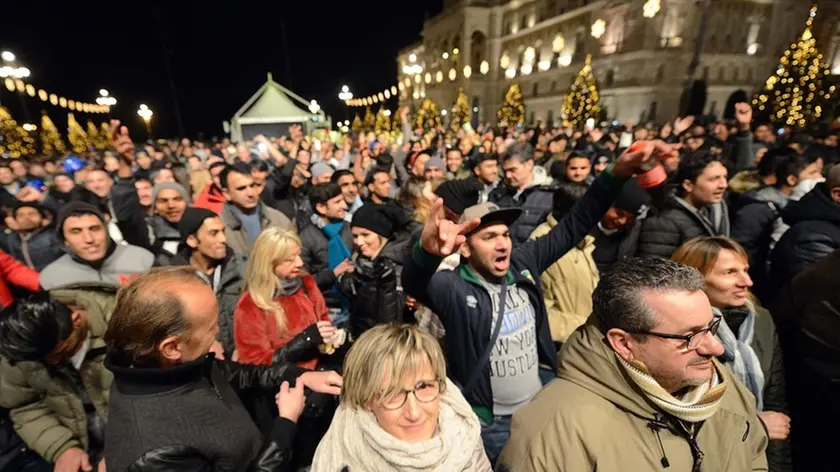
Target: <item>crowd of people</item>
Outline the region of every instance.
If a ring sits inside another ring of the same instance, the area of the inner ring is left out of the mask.
[[[245,142],[170,140],[135,143],[118,121],[111,121],[112,147],[109,151],[0,162],[0,203],[5,213],[0,251],[0,471],[129,471],[582,471],[586,470],[833,471],[831,427],[840,417],[840,303],[833,276],[840,276],[840,132],[830,128],[803,132],[754,122],[749,104],[739,103],[733,120],[687,117],[663,124],[609,124],[578,130],[552,124],[413,129],[405,108],[399,133],[304,131],[298,124],[279,136],[257,135]]]

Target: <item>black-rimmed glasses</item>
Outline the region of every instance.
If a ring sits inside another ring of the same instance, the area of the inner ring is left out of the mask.
[[[637,332],[627,331],[631,334],[653,336],[666,339],[674,339],[684,341],[687,345],[687,350],[695,350],[700,347],[704,338],[703,334],[708,333],[715,336],[723,318],[719,316],[715,316],[709,326],[709,327],[687,335],[681,335],[655,332],[651,331]]]
[[[384,408],[388,410],[396,410],[400,408],[406,403],[409,393],[413,393],[418,402],[427,403],[434,401],[440,394],[442,385],[440,380],[434,380],[432,381],[422,381],[417,383],[414,389],[409,390],[401,389],[397,394],[392,397],[385,398],[381,403]]]

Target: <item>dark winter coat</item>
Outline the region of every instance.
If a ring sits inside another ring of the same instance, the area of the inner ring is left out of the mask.
[[[777,217],[791,200],[772,185],[746,192],[739,200],[740,206],[733,216],[732,223],[731,237],[743,246],[749,258],[750,268],[750,275],[754,283],[753,292],[757,294],[761,300],[766,300],[766,293],[768,289],[768,273],[767,269],[771,243]]]
[[[820,183],[814,189],[799,200],[788,205],[782,213],[783,221],[791,227],[778,242],[771,256],[771,269],[774,287],[782,286],[809,266],[840,247],[840,203],[832,201],[826,183]]]
[[[792,422],[792,439],[794,470],[827,472],[836,470],[836,434],[827,434],[827,428],[840,423],[840,344],[840,293],[837,282],[840,278],[840,248],[804,270],[780,290],[779,295],[771,309],[778,331],[785,358],[788,396]]]
[[[300,230],[300,237],[302,241],[301,257],[307,270],[314,278],[326,301],[328,308],[340,308],[339,298],[334,290],[338,281],[332,269],[329,268],[328,249],[328,239],[317,225],[309,223]],[[345,222],[341,232],[341,237],[348,250],[353,250],[353,240],[350,223]]]
[[[553,200],[554,188],[538,184],[523,190],[521,194],[515,198],[518,190],[505,186],[498,187],[489,195],[489,201],[494,203],[503,208],[520,208],[523,212],[519,219],[509,228],[512,241],[515,246],[527,242],[536,227],[545,222],[547,215],[553,210]]]
[[[475,370],[490,341],[493,314],[490,294],[478,280],[468,265],[464,264],[452,271],[437,271],[441,258],[435,257],[424,251],[418,242],[404,269],[402,277],[407,293],[438,315],[446,328],[445,347],[448,364],[448,374],[458,385],[464,385]],[[507,278],[509,284],[514,284],[526,292],[535,311],[539,362],[553,372],[557,371],[557,355],[550,333],[545,302],[539,278],[542,273],[584,238],[604,215],[618,196],[624,183],[607,171],[597,177],[586,193],[546,236],[513,246]],[[464,393],[470,405],[492,411],[493,403],[489,364],[483,368],[483,375],[472,390]]]
[[[595,238],[595,249],[593,253],[593,258],[600,274],[602,274],[608,271],[614,264],[627,258],[635,256],[638,250],[639,238],[644,219],[639,218],[633,224],[609,235],[605,234],[599,227],[594,228],[591,233]]]
[[[0,240],[0,247],[18,261],[39,272],[63,255],[62,244],[59,240],[54,226],[50,225],[36,231],[25,237],[19,233],[7,229]]]
[[[401,279],[402,269],[405,262],[406,246],[411,241],[404,239],[387,243],[378,256],[373,261],[361,255],[355,259],[354,271],[343,276],[339,284],[340,290],[348,297],[351,306],[348,323],[351,335],[356,338],[369,329],[380,324],[402,322],[405,318],[405,297]]]
[[[682,199],[674,196],[669,201],[665,209],[658,214],[647,218],[643,224],[639,238],[638,255],[643,256],[656,256],[664,258],[670,258],[674,251],[687,241],[700,236],[729,236],[730,232],[728,208],[724,200],[712,206],[711,211],[712,219],[707,218]]]
[[[283,471],[291,456],[290,446],[296,429],[294,422],[278,418],[269,436],[264,440],[238,395],[250,391],[273,395],[283,381],[293,382],[304,370],[290,364],[278,364],[270,366],[249,366],[214,359],[212,353],[198,360],[166,368],[139,369],[115,364],[109,356],[105,364],[114,374],[114,384],[111,390],[111,406],[106,435],[105,456],[109,470],[148,472],[161,471],[214,472],[233,471]]]
[[[157,255],[164,251],[170,254],[176,254],[181,240],[181,236],[176,224],[174,225],[159,215],[146,217],[151,244],[150,250],[153,254]]]

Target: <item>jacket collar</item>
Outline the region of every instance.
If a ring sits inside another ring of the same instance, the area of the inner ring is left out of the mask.
[[[478,275],[471,268],[468,263],[464,262],[465,263],[460,264],[459,270],[459,274],[462,279],[466,281],[474,284],[478,286],[483,287],[482,281]],[[506,275],[507,283],[512,286],[516,281],[512,271],[509,269]]]
[[[231,208],[232,204],[228,202],[226,202],[223,207],[222,215],[221,215],[224,225],[234,230],[238,230],[242,228],[242,222],[236,217]],[[265,213],[265,204],[261,201],[257,205],[256,212],[258,213],[261,225],[265,226],[267,223]]]
[[[151,395],[166,392],[198,381],[203,378],[209,378],[215,359],[214,354],[210,353],[193,361],[173,366],[152,368],[137,368],[119,364],[109,353],[106,357],[104,366],[114,374],[117,389],[122,393],[129,395]]]

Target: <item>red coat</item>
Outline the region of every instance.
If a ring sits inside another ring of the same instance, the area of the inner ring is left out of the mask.
[[[239,355],[239,363],[263,365],[271,364],[274,353],[311,325],[319,321],[329,321],[328,310],[325,301],[313,277],[306,273],[302,278],[303,286],[291,296],[281,296],[275,299],[284,309],[287,321],[286,331],[282,333],[278,330],[273,313],[269,314],[255,305],[249,293],[245,291],[241,297],[234,312],[234,331],[235,345]],[[317,366],[317,359],[297,363],[301,367],[313,369]]]
[[[14,300],[7,283],[11,283],[17,286],[35,293],[39,290],[39,273],[17,261],[10,255],[0,250],[0,307],[4,308],[12,303]]]
[[[200,194],[195,197],[193,204],[194,207],[207,209],[216,213],[217,214],[221,214],[225,200],[225,199],[221,191],[211,182]]]

